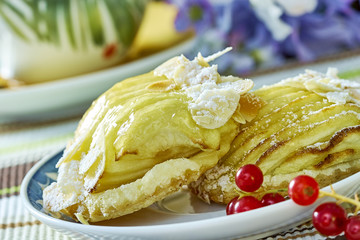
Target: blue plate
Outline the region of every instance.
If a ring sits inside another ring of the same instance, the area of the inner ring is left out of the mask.
[[[46,157],[39,162],[28,172],[23,181],[20,194],[24,204],[31,214],[42,222],[58,231],[78,239],[170,239],[221,239],[240,238],[251,239],[265,237],[284,231],[309,219],[317,205],[329,199],[324,198],[318,199],[316,204],[304,207],[297,205],[290,200],[269,206],[238,214],[226,216],[225,207],[214,204],[209,205],[202,202],[188,192],[182,192],[172,195],[160,202],[134,213],[119,218],[90,225],[85,225],[75,222],[68,217],[59,213],[49,213],[43,209],[42,200],[43,189],[56,180],[57,174],[56,164],[63,154],[63,150],[53,155]],[[352,195],[359,190],[360,172],[332,185],[335,191],[343,195]],[[330,186],[323,189],[330,192]]]
[[[29,180],[27,189],[26,190],[28,200],[34,209],[38,211],[48,215],[55,218],[62,219],[68,221],[75,222],[74,220],[67,216],[60,213],[56,214],[48,212],[43,207],[43,203],[42,198],[44,188],[50,185],[51,183],[56,181],[58,173],[58,169],[56,168],[56,164],[63,154],[63,151],[61,151],[51,157],[41,164],[37,165],[32,169],[37,169]]]

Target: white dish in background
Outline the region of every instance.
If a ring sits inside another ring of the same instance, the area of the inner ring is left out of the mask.
[[[42,189],[54,181],[57,171],[55,164],[61,156],[62,151],[52,156],[43,159],[30,170],[24,179],[21,188],[21,197],[26,207],[32,215],[45,224],[61,232],[77,239],[157,239],[221,239],[244,238],[253,239],[268,236],[283,231],[309,219],[316,205],[326,200],[325,198],[318,200],[316,204],[306,207],[299,206],[288,200],[277,204],[243,213],[226,216],[224,206],[214,204],[208,205],[198,200],[189,193],[185,192],[173,195],[160,202],[138,212],[116,219],[102,222],[95,225],[85,225],[68,220],[63,220],[47,214],[42,207]],[[343,195],[350,195],[359,190],[360,172],[332,185],[335,191]],[[322,189],[330,192],[329,187]]]
[[[93,100],[116,83],[126,78],[148,72],[163,62],[174,56],[184,53],[192,48],[194,40],[190,39],[175,46],[155,54],[124,64],[114,67],[86,74],[59,80],[20,87],[16,89],[0,89],[0,120],[13,119],[17,119],[38,118],[42,116],[48,116],[57,117],[66,114],[82,113],[87,109]]]

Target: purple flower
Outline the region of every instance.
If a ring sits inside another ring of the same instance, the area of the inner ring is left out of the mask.
[[[244,1],[233,1],[229,4],[224,7],[221,12],[219,10],[217,13],[217,18],[219,18],[218,25],[221,26],[227,25],[220,22],[226,20],[227,18],[231,18],[227,22],[228,27],[223,27],[224,32],[227,34],[230,45],[238,49],[246,49],[250,50],[262,46],[269,44],[269,40],[271,40],[271,35],[265,26],[264,23],[259,20],[255,14],[248,0]]]
[[[233,51],[228,53],[227,53],[226,57],[222,58],[220,58],[214,63],[217,63],[219,67],[218,68],[219,72],[225,73],[227,74],[238,73],[245,75],[250,73],[255,67],[256,63],[254,58],[248,54],[244,52],[238,51]]]
[[[345,0],[319,0],[317,9],[312,13],[305,14],[299,17],[291,17],[285,16],[284,20],[293,27],[293,32],[281,45],[283,52],[285,56],[298,59],[301,61],[310,61],[326,55],[333,54],[348,49],[354,48],[360,45],[359,37],[360,27],[360,17],[359,13],[352,9],[350,5],[353,1]]]
[[[213,21],[212,7],[210,3],[206,0],[188,0],[184,1],[169,1],[177,5],[179,10],[176,17],[175,22],[175,27],[177,31],[185,31],[193,27],[194,27],[196,32],[199,33],[204,31],[208,29],[212,25]]]
[[[227,54],[226,57],[220,58],[215,61],[219,66],[219,71],[223,72],[241,74],[246,74],[255,68],[260,66],[265,56],[276,55],[278,51],[278,44],[272,39],[271,34],[263,23],[256,16],[249,2],[247,1],[233,1],[228,4],[213,4],[214,13],[216,14],[216,21],[214,27],[216,31],[212,30],[212,34],[203,34],[201,37],[201,42],[197,46],[201,49],[205,48],[205,46],[210,53],[218,51],[228,46],[233,46],[233,51]]]
[[[265,23],[258,15],[248,0],[213,1],[209,0],[171,0],[179,9],[175,22],[175,26],[178,31],[182,31],[192,28],[196,30],[198,43],[194,52],[188,55],[193,56],[199,51],[205,56],[221,50],[231,45],[234,49],[224,57],[215,60],[219,67],[220,72],[240,74],[246,74],[257,68],[266,68],[279,66],[289,60],[311,61],[327,55],[337,53],[349,49],[360,47],[360,0],[317,0],[317,7],[311,12],[307,11],[300,15],[288,15],[290,11],[283,11],[280,20],[291,27],[291,34],[284,39],[275,39]]]

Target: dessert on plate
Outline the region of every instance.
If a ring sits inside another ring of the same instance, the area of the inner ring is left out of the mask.
[[[339,79],[334,68],[323,74],[308,70],[303,74],[251,92],[253,81],[232,76],[221,76],[217,71],[217,66],[207,64],[230,49],[225,50],[205,58],[199,54],[192,62],[183,56],[173,57],[149,73],[127,79],[115,85],[96,100],[82,118],[72,140],[68,145],[57,165],[59,169],[57,181],[44,189],[43,196],[44,209],[54,212],[61,212],[83,223],[95,222],[114,218],[134,212],[164,198],[188,185],[194,193],[207,202],[227,203],[238,194],[234,180],[236,172],[241,166],[251,163],[259,166],[264,174],[263,187],[257,194],[286,187],[291,179],[301,174],[312,175],[322,187],[360,171],[360,83]]]
[[[304,73],[292,78],[283,80],[276,84],[260,88],[252,93],[262,99],[264,103],[257,116],[251,121],[242,126],[241,130],[231,144],[231,148],[219,161],[215,167],[207,171],[196,181],[190,184],[192,191],[207,202],[227,203],[238,194],[234,180],[236,172],[240,167],[246,164],[257,164],[264,174],[264,180],[263,187],[256,194],[263,195],[266,190],[287,188],[289,181],[298,175],[305,174],[312,176],[319,182],[321,188],[360,171],[360,83],[337,78],[337,69],[329,69],[326,74],[308,70]]]
[[[230,49],[205,58],[199,55],[192,62],[183,56],[174,57],[158,67],[154,71],[119,82],[97,99],[82,118],[72,140],[67,146],[57,165],[59,169],[57,181],[44,189],[43,198],[44,208],[53,212],[61,212],[84,223],[104,220],[118,217],[144,208],[176,191],[180,190],[182,186],[198,179],[201,174],[213,167],[229,151],[231,143],[239,132],[243,124],[253,119],[262,104],[261,99],[248,92],[253,86],[253,81],[232,76],[219,76],[216,65],[210,66],[209,62]]]

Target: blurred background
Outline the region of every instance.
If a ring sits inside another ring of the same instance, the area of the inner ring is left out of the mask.
[[[0,239],[46,239],[71,240],[67,236],[43,224],[26,211],[19,195],[21,182],[30,168],[40,160],[59,153],[72,138],[83,113],[98,96],[121,80],[150,71],[171,57],[182,54],[191,59],[199,52],[206,56],[230,46],[234,49],[215,61],[221,74],[230,74],[253,79],[256,88],[279,81],[310,69],[325,72],[329,66],[338,68],[340,77],[353,80],[360,80],[360,0],[172,0],[162,1],[140,0],[0,0],[0,226]],[[309,223],[289,230],[270,239],[324,239]]]
[[[175,28],[179,31],[185,31],[190,28],[194,30],[199,39],[197,49],[206,55],[228,46],[232,46],[234,50],[225,57],[218,59],[219,68],[221,72],[232,74],[247,75],[264,69],[275,68],[297,62],[312,62],[323,59],[339,53],[355,49],[360,46],[360,30],[359,26],[360,16],[359,0],[304,0],[300,1],[292,0],[249,0],[227,1],[194,0],[178,1],[169,1],[178,7],[179,11],[175,20]]]
[[[359,0],[174,0],[161,1],[141,0],[85,0],[81,1],[69,0],[56,1],[50,0],[0,0],[0,121],[18,121],[81,114],[85,111],[94,99],[117,82],[129,77],[147,72],[169,58],[179,54],[192,58],[199,52],[206,56],[230,46],[234,49],[215,61],[221,74],[228,74],[251,78],[260,86],[275,78],[280,79],[302,72],[305,67],[323,71],[328,66],[339,67],[341,77],[355,77],[360,74],[359,48],[360,44],[360,13]]]

